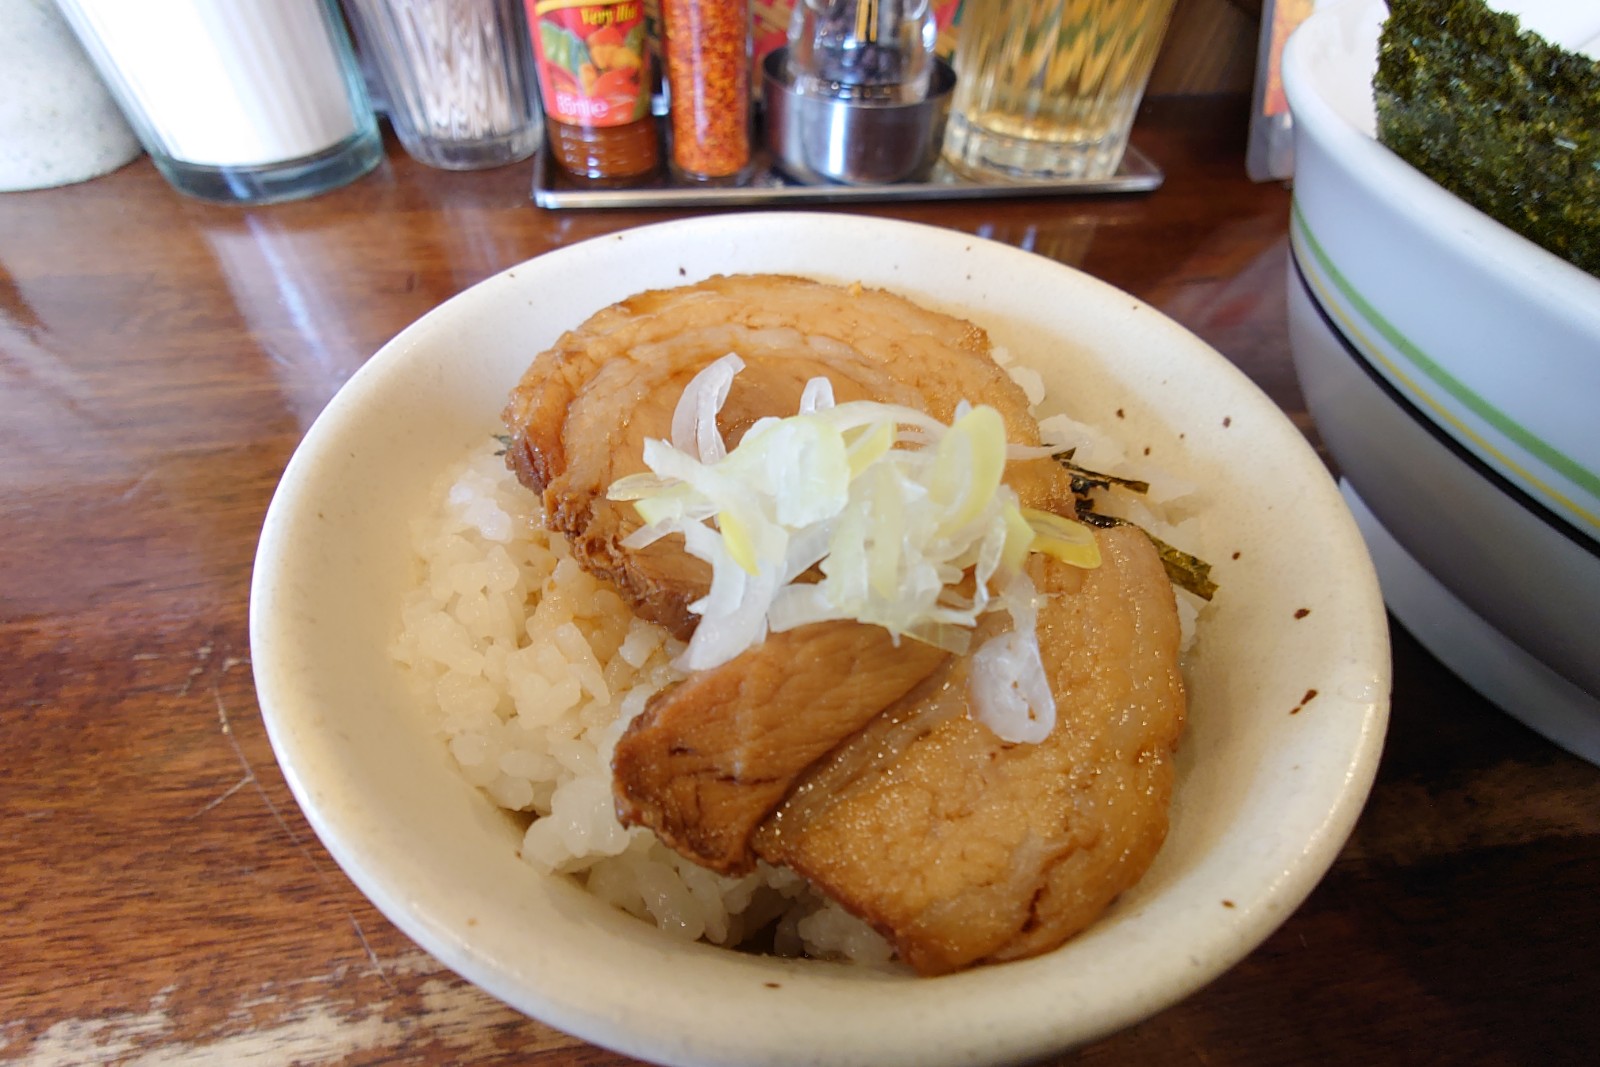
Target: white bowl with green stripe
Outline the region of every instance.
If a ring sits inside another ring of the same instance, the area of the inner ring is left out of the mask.
[[[1475,455],[1595,539],[1600,540],[1600,313],[1600,281],[1513,232],[1446,191],[1376,142],[1372,89],[1378,28],[1386,10],[1383,0],[1347,0],[1321,8],[1296,34],[1285,60],[1284,78],[1297,126],[1297,160],[1292,236],[1296,258],[1322,304],[1361,351],[1396,388]],[[1528,15],[1554,13],[1549,35],[1579,47],[1600,31],[1597,5],[1532,4]]]
[[[1320,7],[1290,39],[1282,71],[1295,122],[1296,167],[1291,226],[1290,321],[1295,359],[1313,416],[1350,485],[1388,534],[1468,611],[1508,639],[1507,656],[1525,652],[1553,677],[1484,666],[1485,656],[1466,652],[1458,639],[1460,620],[1421,619],[1390,602],[1405,623],[1488,696],[1527,720],[1541,717],[1534,705],[1560,705],[1578,716],[1575,731],[1535,724],[1570,747],[1600,759],[1600,528],[1600,280],[1544,250],[1452,195],[1376,142],[1372,87],[1383,0],[1343,0]],[[1600,6],[1543,0],[1497,1],[1495,7],[1520,7],[1525,25],[1566,46],[1590,49],[1600,31]],[[1527,695],[1546,683],[1563,693],[1553,701]]]

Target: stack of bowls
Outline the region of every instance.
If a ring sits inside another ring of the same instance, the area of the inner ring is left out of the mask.
[[[1283,76],[1295,123],[1296,161],[1289,296],[1291,345],[1308,406],[1342,473],[1345,493],[1366,533],[1391,611],[1431,651],[1494,703],[1572,751],[1600,763],[1600,496],[1600,280],[1512,232],[1437,185],[1377,142],[1372,88],[1379,30],[1387,9],[1382,0],[1343,0],[1320,8],[1293,36],[1283,58]],[[1595,54],[1600,11],[1523,0],[1525,24],[1560,44]]]

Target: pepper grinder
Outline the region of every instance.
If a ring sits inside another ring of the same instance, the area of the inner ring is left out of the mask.
[[[802,0],[795,6],[788,33],[787,74],[798,93],[871,104],[915,103],[926,97],[933,68],[937,29],[929,0]]]

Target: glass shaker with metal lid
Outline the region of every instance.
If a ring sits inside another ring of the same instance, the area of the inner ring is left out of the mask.
[[[911,103],[925,98],[934,66],[934,48],[937,31],[930,0],[800,0],[795,6],[788,33],[788,75],[798,93],[866,103]]]

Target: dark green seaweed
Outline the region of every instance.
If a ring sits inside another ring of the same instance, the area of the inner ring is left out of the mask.
[[[1102,528],[1126,525],[1139,530],[1147,536],[1155,547],[1170,582],[1209,602],[1219,588],[1210,578],[1211,565],[1198,557],[1176,548],[1134,523],[1095,511],[1095,501],[1091,494],[1094,490],[1120,486],[1138,494],[1148,493],[1148,483],[1093,471],[1072,462],[1072,451],[1056,454],[1053,458],[1072,475],[1071,488],[1075,498],[1076,518],[1087,525]]]
[[[1074,494],[1081,497],[1093,489],[1104,489],[1117,484],[1136,493],[1144,494],[1148,492],[1149,486],[1146,482],[1095,472],[1079,466],[1071,461],[1072,452],[1055,455],[1056,461],[1072,475],[1071,487]]]
[[[1210,578],[1211,565],[1200,558],[1171,546],[1160,539],[1144,531],[1156,548],[1169,581],[1205,600],[1210,601],[1219,587]]]
[[[1210,578],[1211,565],[1202,559],[1174,547],[1132,522],[1093,511],[1092,502],[1079,498],[1077,519],[1087,525],[1103,528],[1127,526],[1137,529],[1146,535],[1155,547],[1169,581],[1173,584],[1207,601],[1212,599],[1219,587]]]
[[[1446,189],[1512,229],[1591,274],[1600,275],[1600,63],[1552,45],[1534,32],[1521,32],[1518,18],[1493,11],[1481,0],[1390,0],[1390,14],[1380,38],[1378,69],[1374,84],[1380,141]]]

